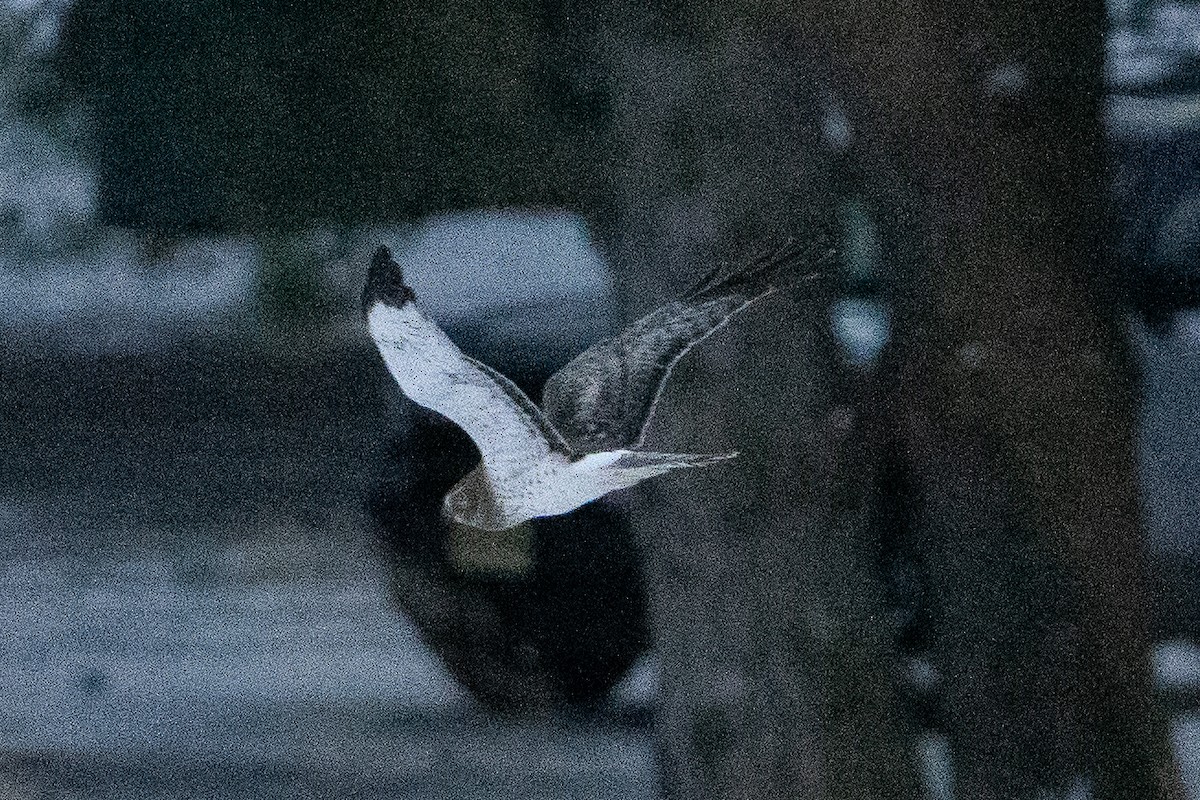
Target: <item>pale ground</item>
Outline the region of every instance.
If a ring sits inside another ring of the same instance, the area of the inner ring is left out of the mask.
[[[418,640],[413,629],[388,606],[380,583],[357,560],[366,553],[340,553],[346,564],[326,564],[327,575],[297,579],[261,575],[254,566],[261,554],[238,549],[219,553],[207,567],[185,558],[146,557],[113,561],[65,556],[13,560],[3,570],[0,740],[0,794],[6,782],[27,787],[15,797],[146,798],[235,797],[653,798],[654,776],[648,728],[614,714],[595,719],[538,723],[497,723],[478,714]]]
[[[656,794],[653,748],[644,714],[629,714],[630,697],[598,718],[503,724],[478,715],[386,600],[379,567],[369,550],[361,506],[387,428],[388,388],[368,348],[352,346],[279,362],[271,345],[235,352],[218,341],[165,353],[67,361],[0,351],[0,582],[0,798],[355,798],[654,798]],[[1200,328],[1183,320],[1173,339],[1152,352],[1145,430],[1147,500],[1159,552],[1194,552],[1200,432],[1192,411],[1200,382]],[[1200,714],[1176,718],[1176,739],[1193,797],[1200,798]],[[1200,652],[1174,644],[1158,653],[1162,680],[1200,686]],[[927,747],[933,783],[945,782],[936,744]],[[645,670],[630,694],[653,696],[651,675]]]

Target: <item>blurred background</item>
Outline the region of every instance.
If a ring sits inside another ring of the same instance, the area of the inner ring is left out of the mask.
[[[1200,195],[1200,4],[1145,0],[1005,10],[913,12],[774,2],[696,3],[257,3],[4,0],[0,8],[0,458],[0,798],[383,797],[1200,797]],[[357,301],[371,250],[388,243],[429,311],[467,351],[508,373],[536,399],[545,378],[592,342],[683,290],[710,268],[819,231],[838,248],[829,275],[747,314],[680,365],[649,443],[656,449],[743,450],[737,473],[665,479],[573,515],[488,538],[446,526],[436,509],[476,456],[462,435],[399,396],[364,330]]]

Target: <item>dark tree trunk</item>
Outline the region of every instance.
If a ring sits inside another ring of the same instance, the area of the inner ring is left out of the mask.
[[[1172,797],[1178,792],[1164,719],[1152,700],[1143,530],[1139,512],[1134,452],[1137,392],[1123,321],[1106,284],[1109,264],[1101,237],[1106,186],[1101,123],[1104,7],[1099,1],[1041,7],[956,4],[934,7],[812,9],[816,32],[834,44],[833,64],[858,127],[868,171],[892,218],[915,244],[914,268],[901,275],[893,368],[892,422],[915,487],[918,536],[934,597],[934,641],[960,798],[1031,797],[1039,787],[1061,790],[1080,778],[1101,798]]]
[[[915,768],[892,684],[897,672],[880,611],[880,592],[869,558],[861,448],[828,329],[828,287],[808,282],[764,302],[681,362],[660,407],[648,447],[689,451],[742,451],[733,467],[653,482],[639,493],[636,518],[645,557],[654,632],[664,667],[659,729],[665,792],[670,798],[910,798],[918,794]],[[821,150],[816,93],[792,43],[751,39],[732,30],[688,30],[688,20],[674,17],[654,29],[669,33],[621,38],[610,54],[614,86],[612,148],[614,203],[605,242],[616,263],[630,318],[686,287],[715,260],[743,258],[788,236],[815,237],[823,217],[832,213],[827,155]]]

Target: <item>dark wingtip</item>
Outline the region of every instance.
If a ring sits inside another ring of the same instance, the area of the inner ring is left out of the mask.
[[[832,236],[824,231],[820,231],[803,240],[789,238],[776,250],[763,253],[752,263],[763,271],[769,271],[773,274],[788,276],[793,280],[809,280],[823,277],[822,268],[831,263],[838,253]],[[813,270],[807,273],[798,273],[794,268],[803,265]]]
[[[722,264],[713,269],[685,296],[691,298],[730,291],[743,291],[755,295],[786,284],[802,281],[820,280],[825,277],[824,267],[837,255],[831,238],[822,231],[802,240],[789,238],[773,250],[763,251],[739,267],[728,272]],[[811,269],[806,273],[800,271],[801,264]]]
[[[376,301],[399,307],[415,299],[415,293],[404,281],[403,271],[386,246],[380,246],[372,257],[362,295],[362,307],[365,313]]]
[[[826,270],[839,254],[832,236],[822,233],[802,243],[790,238],[780,249],[765,257],[765,262],[778,274],[789,274],[791,282],[821,280],[827,277]],[[803,265],[809,272],[797,272],[795,268]]]

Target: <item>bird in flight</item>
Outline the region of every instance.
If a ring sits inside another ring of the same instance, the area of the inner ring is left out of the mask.
[[[367,326],[391,375],[411,400],[448,418],[469,435],[482,455],[482,462],[445,495],[443,511],[457,522],[485,530],[502,531],[537,517],[563,515],[610,493],[676,469],[716,465],[738,455],[666,453],[640,450],[650,419],[673,367],[690,349],[726,324],[734,315],[778,290],[784,282],[783,270],[805,254],[790,243],[778,251],[756,259],[724,276],[718,266],[687,294],[640,319],[618,335],[597,342],[547,379],[540,408],[503,374],[463,353],[417,304],[417,298],[386,246],[373,255],[362,297]]]

